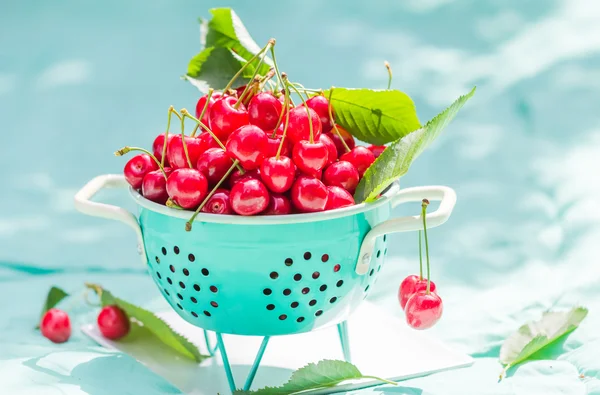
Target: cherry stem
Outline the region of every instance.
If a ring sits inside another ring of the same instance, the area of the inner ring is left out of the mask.
[[[255,69],[254,73],[250,81],[246,86],[240,97],[233,107],[235,109],[239,108],[240,104],[242,103],[242,99],[247,93],[251,87],[256,81],[258,72],[263,63],[269,48],[272,48],[275,44],[275,39],[270,39],[266,45],[260,52],[262,54],[259,62]],[[261,78],[258,78],[259,87]]]
[[[202,120],[208,108],[209,104],[209,103],[214,92],[214,88],[210,88],[208,91],[206,98],[206,101],[200,114],[199,119],[200,120]],[[197,131],[199,127],[199,124],[197,124],[193,131],[191,135],[191,137],[195,137]]]
[[[184,118],[186,117],[191,119],[197,123],[201,127],[212,136],[212,137],[218,144],[222,149],[226,151],[226,148],[217,136],[205,125],[199,120],[193,116],[185,109],[185,108],[181,110],[181,113]],[[240,169],[241,174],[244,174],[245,172],[242,167],[238,165],[237,167],[239,171]]]
[[[277,129],[278,129],[281,124],[283,120],[284,115],[288,112],[289,112],[289,90],[285,88],[284,98],[284,102],[282,107],[282,111],[280,115],[271,137],[275,139]]]
[[[92,283],[87,283],[87,282],[83,284],[89,289],[93,290],[97,295],[100,300],[102,299],[103,289],[100,285]]]
[[[247,100],[252,94],[252,92],[260,86],[260,76],[254,76],[254,78],[252,82],[247,84],[246,88],[244,90],[236,102],[233,107],[237,109],[241,103],[247,105]]]
[[[278,160],[280,156],[283,144],[284,144],[288,127],[289,121],[289,115],[286,119],[281,139],[276,155],[276,160]],[[284,106],[287,108],[289,104],[289,91],[290,90],[286,89],[286,95],[284,99]],[[277,129],[276,127],[275,131],[275,133]]]
[[[307,99],[310,99],[310,97],[306,91],[306,90],[302,84],[298,83],[293,83],[293,85],[299,88],[303,91],[306,96]]]
[[[235,160],[233,164],[205,198],[189,220],[186,222],[185,229],[188,232],[192,230],[192,223],[196,217],[208,201],[220,186],[227,178],[236,166],[238,165],[239,161]]]
[[[273,62],[276,74],[278,78],[278,81],[281,85],[283,90],[284,88],[285,90],[285,84],[281,73],[280,73],[276,59],[274,47],[272,46],[270,49],[271,55],[273,59]]]
[[[181,119],[181,115],[176,111],[172,105],[169,107],[168,114],[168,123],[167,128],[165,132],[165,136],[162,150],[161,165],[162,166],[164,166],[164,162],[166,157],[169,132],[171,123],[171,117],[172,113],[175,113],[178,118]]]
[[[390,62],[385,61],[384,64],[385,68],[386,67],[388,74],[388,82],[387,89],[389,90],[391,87],[392,80],[393,76],[391,67],[389,63]]]
[[[132,151],[139,151],[144,153],[148,155],[155,161],[162,173],[166,181],[167,177],[167,176],[164,170],[164,168],[160,161],[150,152],[147,150],[143,148],[137,147],[132,147],[126,146],[114,152],[115,157],[116,156],[122,156]]]
[[[333,126],[333,128],[336,133],[339,137],[347,153],[351,151],[340,132],[334,119],[332,109],[332,98],[333,90],[336,88],[332,86],[329,91],[328,104],[329,104],[328,108],[330,120]]]
[[[423,280],[423,271],[422,252],[422,245],[421,238],[422,238],[421,234],[421,230],[418,231],[419,241],[419,253],[420,271],[420,280]]]
[[[185,156],[188,164],[190,168],[194,168],[189,157],[187,146],[187,144],[185,140],[185,116],[183,116],[179,119],[181,119],[181,138]],[[181,111],[182,115],[184,109],[181,110]]]
[[[175,203],[173,202],[171,198],[168,198],[165,204],[168,207],[180,210],[183,210],[183,208]]]
[[[264,47],[249,60],[242,66],[229,82],[223,91],[226,92],[229,90],[235,81],[249,65],[253,62],[266,51],[275,44],[275,40],[271,38],[265,47]],[[255,75],[258,70],[260,65],[255,69]],[[262,59],[261,62],[262,64]]]
[[[275,72],[274,68],[271,68],[267,74],[260,80],[259,86],[259,90],[263,91],[262,90],[264,89],[264,85],[268,82],[274,77],[275,73]]]
[[[426,199],[422,199],[422,212],[423,228],[425,243],[426,256],[427,272],[427,288],[426,293],[430,295],[430,281],[431,283],[430,276],[430,263],[428,249],[428,242],[426,222],[426,212],[429,201]]]
[[[292,88],[298,95],[302,101],[307,113],[309,122],[310,139],[309,141],[312,145],[314,142],[313,127],[312,122],[312,118],[310,113],[310,109],[307,104],[304,98],[296,87],[286,79],[287,86]]]

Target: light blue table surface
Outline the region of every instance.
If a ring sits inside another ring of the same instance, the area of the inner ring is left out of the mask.
[[[0,394],[179,394],[177,389],[127,356],[103,350],[76,330],[67,344],[53,345],[33,330],[45,293],[53,283],[77,294],[85,281],[96,281],[126,299],[148,306],[161,306],[160,295],[136,257],[134,233],[121,224],[83,216],[73,209],[72,196],[87,180],[101,173],[119,173],[125,160],[112,157],[112,151],[126,144],[149,145],[154,135],[163,131],[167,106],[193,108],[198,95],[194,88],[177,79],[199,47],[196,16],[207,16],[209,7],[231,5],[236,9],[259,44],[276,36],[279,63],[292,79],[311,87],[384,87],[387,79],[382,60],[390,61],[394,69],[394,86],[413,96],[423,122],[476,84],[479,91],[442,138],[415,163],[402,186],[442,184],[456,189],[459,200],[450,222],[430,232],[433,276],[445,301],[444,318],[430,333],[477,358],[472,367],[367,390],[360,393],[413,394],[600,394],[600,296],[600,183],[600,133],[598,113],[600,98],[600,5],[586,0],[519,1],[441,0],[367,1],[151,1],[27,1],[0,3],[0,162],[2,166],[0,208]],[[589,307],[590,315],[577,331],[536,360],[512,370],[504,381],[496,383],[501,367],[497,361],[501,341],[527,320],[537,318],[548,308],[568,308],[578,303]],[[394,314],[401,314],[394,295],[402,277],[417,270],[416,233],[391,237],[390,258],[371,297]],[[74,327],[93,318],[93,312],[83,304],[73,305]],[[114,192],[100,198],[133,208],[126,194]],[[417,213],[418,205],[401,208],[397,214]]]

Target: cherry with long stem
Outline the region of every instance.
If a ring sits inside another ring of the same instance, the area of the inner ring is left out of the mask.
[[[168,114],[168,123],[167,128],[165,132],[165,136],[162,150],[161,161],[161,166],[164,166],[164,161],[166,157],[167,147],[168,143],[168,139],[171,122],[171,117],[172,113],[175,113],[178,118],[181,119],[181,115],[176,111],[172,105],[169,107]]]
[[[430,270],[430,265],[428,249],[428,242],[426,222],[426,214],[427,206],[429,205],[429,201],[426,199],[422,199],[422,214],[423,228],[425,244],[426,257],[427,279],[427,286],[426,293],[430,295],[430,285],[431,281]]]
[[[287,86],[292,88],[298,95],[302,101],[305,108],[308,116],[309,126],[310,137],[309,141],[311,144],[314,143],[313,126],[312,121],[312,117],[310,111],[310,109],[307,104],[304,98],[296,87],[286,79],[285,80]]]
[[[328,108],[330,120],[334,130],[338,136],[346,151],[346,152],[350,152],[351,150],[345,141],[338,128],[333,116],[332,107],[332,94],[335,87],[332,86],[330,89],[328,98],[329,106]]]
[[[289,90],[285,88],[284,98],[284,102],[282,108],[282,110],[276,125],[274,129],[271,137],[274,138],[276,137],[276,133],[283,120],[284,115],[288,112],[289,108]]]
[[[144,153],[151,157],[158,166],[162,173],[166,181],[167,177],[167,176],[164,170],[164,168],[160,161],[150,152],[147,150],[143,148],[137,147],[132,147],[126,146],[114,152],[115,157],[116,156],[122,156],[132,151],[139,151]]]
[[[258,64],[255,69],[254,73],[251,79],[253,82],[257,75],[259,70],[263,63],[267,53],[269,49],[275,47],[275,39],[271,38],[263,49],[260,51],[261,55],[260,60]],[[238,108],[242,101],[242,98],[250,88],[251,84],[249,82],[244,90],[240,96],[240,97],[233,107],[236,109]],[[246,65],[250,63],[249,61]]]
[[[199,120],[202,120],[207,110],[210,103],[211,98],[214,92],[214,88],[210,88],[207,94],[206,101],[200,114]],[[200,125],[201,124],[197,124],[194,129],[191,135],[191,137],[195,137],[197,131]]]
[[[268,44],[264,47],[249,60],[242,66],[229,82],[223,91],[226,92],[229,90],[235,81],[243,72],[246,68],[247,67],[266,51],[270,46],[272,49],[272,45],[274,45],[275,41],[276,40],[272,39],[267,43]],[[258,71],[258,66],[257,69]]]
[[[418,231],[419,243],[418,241],[419,249],[419,254],[420,272],[419,279],[422,280],[423,280],[423,268],[422,253],[421,230]]]
[[[225,180],[229,177],[230,174],[233,170],[240,162],[236,159],[233,164],[219,181],[208,194],[189,220],[186,222],[185,229],[188,232],[192,230],[192,224],[194,220],[199,213],[203,208],[208,201]]]
[[[181,136],[182,144],[187,163],[188,163],[189,167],[190,168],[194,168],[189,157],[187,146],[187,144],[185,141],[185,116],[183,116],[179,119],[181,119]],[[182,114],[184,109],[182,109],[181,112]]]
[[[289,122],[289,115],[286,119],[281,139],[276,155],[276,159],[279,159],[286,136]],[[286,95],[284,99],[284,107],[288,105],[289,94],[289,90],[287,88],[286,90]]]
[[[389,63],[390,62],[385,61],[384,64],[385,68],[386,67],[388,74],[388,83],[387,87],[388,91],[391,87],[392,79],[393,76],[391,67]]]

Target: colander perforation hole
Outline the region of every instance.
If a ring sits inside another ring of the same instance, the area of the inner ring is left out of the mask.
[[[181,294],[177,293],[177,297],[181,300],[183,300],[183,296]]]
[[[179,254],[180,250],[178,246],[174,246],[174,252],[175,254]]]
[[[285,265],[289,267],[290,266],[292,266],[293,262],[294,261],[290,258],[286,258],[285,261]]]
[[[166,295],[169,296],[170,296],[170,295],[167,289],[165,289],[167,288],[163,289]]]
[[[183,289],[185,289],[186,286],[185,285],[181,280],[179,283],[179,286]]]
[[[336,284],[337,287],[341,287],[343,284],[343,280],[339,280]]]
[[[299,323],[303,322],[305,318],[303,317],[298,317],[296,321]]]
[[[387,238],[387,235],[384,235],[383,238],[384,243],[385,242]]]
[[[320,286],[319,290],[322,292],[323,292],[327,289],[327,285],[325,284],[324,284]]]
[[[193,287],[195,291],[200,291],[200,286],[198,284],[194,284]]]
[[[266,307],[267,310],[271,310],[270,311],[275,309],[275,305],[273,304],[268,304]]]
[[[296,274],[295,274],[293,278],[294,278],[295,281],[300,281],[302,279],[302,275],[298,273]]]
[[[167,277],[167,282],[172,285],[173,282],[172,281],[170,277]]]
[[[157,264],[160,264],[160,258],[157,256],[155,256],[155,260]]]
[[[208,276],[209,274],[209,273],[208,269],[204,268],[201,271],[201,272],[204,276]]]
[[[377,269],[378,273],[381,269],[381,265],[379,265]]]
[[[276,272],[274,271],[270,273],[270,278],[273,279],[277,279],[279,276],[280,275]]]
[[[186,268],[183,269],[183,273],[185,276],[189,276],[189,270]]]
[[[329,259],[329,255],[327,254],[323,254],[321,258],[322,262],[327,262]]]
[[[341,268],[341,265],[340,264],[336,264],[333,268],[334,273],[335,272],[339,272]]]
[[[272,294],[272,290],[270,288],[267,288],[263,289],[263,294],[267,296],[271,295]]]
[[[211,285],[209,289],[210,289],[211,292],[216,293],[218,292],[218,290],[216,286],[212,285]]]
[[[160,272],[157,271],[156,274],[159,279],[161,279],[161,275]]]
[[[208,317],[212,316],[211,315],[211,313],[205,310],[204,312],[203,310],[203,314],[207,316]]]
[[[217,308],[218,308],[218,303],[215,301],[211,301],[210,304],[212,307]]]
[[[367,285],[364,291],[364,292],[368,292],[370,286],[368,285]]]
[[[320,273],[319,272],[315,272],[312,274],[312,278],[314,279],[318,279],[320,277]]]
[[[183,307],[178,303],[177,302],[177,307],[181,310],[183,310]]]
[[[332,304],[336,302],[337,301],[337,297],[333,297],[330,299],[330,303],[332,303]]]
[[[289,289],[284,289],[283,291],[283,295],[288,296],[291,294],[291,290]]]
[[[175,267],[172,265],[170,265],[169,268],[172,273],[175,273]]]
[[[312,256],[313,255],[309,252],[305,252],[304,255],[304,259],[306,260],[310,260]]]
[[[294,301],[294,302],[291,303],[290,307],[293,308],[297,308],[299,306],[299,302]]]
[[[167,251],[165,247],[162,247],[161,250],[162,254],[165,256],[167,255]]]
[[[197,303],[197,299],[194,297],[190,297],[191,302],[196,303]]]
[[[379,258],[381,254],[381,250],[378,250],[376,256],[378,258]]]
[[[306,288],[303,288],[301,292],[303,293],[301,294],[308,294],[310,292],[310,288],[308,287],[304,287]]]
[[[312,306],[316,305],[317,301],[314,299],[313,299],[309,301],[309,305]]]
[[[369,274],[369,276],[373,276],[375,270],[373,269],[372,268]]]
[[[281,319],[282,321],[287,319],[287,315],[283,314],[282,313],[279,317],[280,321]]]
[[[196,319],[198,316],[198,314],[194,312],[191,312],[192,316],[194,316]]]
[[[188,256],[188,260],[191,262],[194,262],[195,261],[195,257],[194,255],[190,253]]]
[[[388,251],[387,247],[386,249],[385,247],[384,254],[385,255],[387,255]]]
[[[317,316],[317,317],[321,315],[322,315],[323,311],[322,310],[318,310],[315,312],[315,316]]]

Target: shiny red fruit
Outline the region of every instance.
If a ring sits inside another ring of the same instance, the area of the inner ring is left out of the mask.
[[[332,129],[333,125],[331,122],[331,119],[329,115],[329,101],[325,97],[321,95],[317,95],[312,97],[306,101],[308,107],[314,110],[319,117],[322,124],[322,132],[325,133],[329,132]],[[332,110],[332,114],[334,114],[333,109]]]
[[[342,137],[342,138],[335,132],[334,128],[328,135],[332,140],[336,146],[337,150],[339,156],[347,152],[347,151],[342,141],[343,140],[351,151],[356,145],[354,137],[350,134],[343,128],[337,124],[337,129]]]
[[[371,145],[367,147],[373,154],[374,154],[375,158],[379,157],[387,147],[385,145],[379,146],[375,145]]]
[[[70,338],[71,332],[71,326],[69,317],[67,313],[57,308],[51,308],[43,316],[40,322],[40,329],[43,336],[55,343],[64,343]]]
[[[362,177],[368,168],[375,160],[375,156],[370,150],[365,147],[361,146],[357,146],[350,151],[344,154],[340,157],[340,161],[347,161],[353,164],[356,168],[358,172],[360,177]]]
[[[312,123],[313,139],[315,141],[319,141],[319,137],[322,131],[322,127],[321,122],[318,116],[313,110],[309,108],[308,111],[304,105],[300,105],[290,110],[289,115],[288,127],[286,136],[294,143],[296,143],[302,140],[310,140],[310,130],[309,117],[308,113],[310,113]]]
[[[201,155],[197,161],[196,168],[204,174],[210,186],[216,185],[225,175],[233,163],[228,154],[222,148],[210,148]]]
[[[139,190],[142,186],[143,180],[146,175],[150,172],[158,169],[159,168],[157,164],[149,155],[145,154],[141,154],[135,156],[128,161],[124,167],[124,176],[127,181],[134,189]]]
[[[268,190],[263,183],[257,180],[250,179],[237,182],[230,191],[230,203],[232,208],[237,214],[245,216],[255,215],[265,210],[268,205],[270,199]]]
[[[405,309],[406,304],[410,297],[417,292],[422,291],[426,291],[427,285],[427,279],[422,279],[417,275],[409,275],[401,282],[398,293],[398,299],[400,303],[402,309]],[[432,280],[430,283],[430,291],[432,292],[436,291],[436,285]]]
[[[172,139],[169,140],[167,152],[170,165],[173,169],[182,168],[189,168],[189,166],[185,153],[181,135],[174,135]],[[188,156],[192,166],[195,166],[199,157],[207,148],[202,142],[202,141],[195,137],[185,136],[185,142]]]
[[[153,154],[157,159],[159,161],[163,160],[162,159],[162,155],[164,144],[165,136],[164,134],[160,134],[154,140],[152,148]],[[167,146],[175,135],[169,133],[167,141]],[[164,166],[170,166],[168,158],[168,151],[164,162]]]
[[[329,135],[325,134],[321,134],[319,138],[319,141],[325,145],[328,151],[328,159],[326,165],[327,166],[337,161],[338,157],[338,152],[334,142],[333,141]]]
[[[230,191],[226,189],[217,189],[213,195],[209,198],[207,202],[202,209],[202,212],[214,214],[231,214],[232,212],[230,201]]]
[[[302,140],[294,145],[292,152],[292,157],[295,164],[300,170],[308,174],[314,174],[322,170],[327,163],[329,153],[327,147],[322,142],[318,141],[311,143],[305,140]]]
[[[98,327],[103,336],[109,339],[114,340],[120,339],[129,333],[130,327],[130,320],[124,311],[116,305],[109,305],[102,308],[97,318]]]
[[[142,195],[147,199],[155,202],[161,204],[165,204],[168,198],[168,195],[166,189],[166,180],[163,172],[159,169],[160,170],[155,170],[149,173],[144,177],[142,185]],[[168,177],[172,171],[172,169],[168,167],[164,167],[164,171],[167,176]]]
[[[278,150],[281,143],[281,136],[277,136],[273,138],[269,135],[267,141],[267,146],[265,152],[265,157],[276,156]],[[292,148],[290,140],[286,138],[281,149],[280,156],[284,156],[291,157]]]
[[[209,149],[212,148],[219,148],[221,147],[217,142],[212,136],[209,132],[205,132],[203,133],[202,133],[197,137],[200,142],[201,147],[201,151],[204,152]]]
[[[262,182],[259,169],[247,170],[242,174],[239,169],[235,169],[231,174],[229,178],[229,185],[231,189],[237,182],[244,180],[250,179],[254,179]]]
[[[324,211],[327,203],[328,194],[327,187],[319,180],[315,178],[303,175],[298,177],[294,183],[291,190],[291,198],[293,206],[300,212],[313,212]]]
[[[226,141],[230,134],[244,125],[248,125],[249,121],[248,113],[244,105],[241,102],[237,109],[233,107],[237,103],[237,98],[232,96],[225,96],[215,101],[211,109],[209,116],[211,131],[222,141]]]
[[[265,215],[284,215],[291,214],[292,210],[292,206],[290,200],[284,195],[273,193],[270,196],[269,204],[265,210],[262,214]]]
[[[332,164],[325,169],[323,176],[324,183],[328,186],[336,186],[344,188],[350,193],[354,193],[359,182],[359,175],[354,165],[346,161],[340,161]]]
[[[267,137],[263,130],[254,125],[246,125],[241,127],[231,134],[228,139],[226,145],[227,152],[233,159],[238,159],[243,168],[249,170],[259,167],[263,160],[267,146]]]
[[[290,158],[281,156],[279,158],[273,157],[266,158],[261,164],[260,175],[263,182],[272,192],[281,193],[285,192],[290,189],[295,179],[296,167]]]
[[[216,100],[222,96],[222,93],[218,92],[213,92],[209,101],[208,106],[205,111],[202,119],[199,118],[206,104],[207,99],[208,95],[202,96],[198,101],[196,105],[195,112],[195,117],[201,120],[203,124],[208,127],[209,125],[209,114],[212,107]]]
[[[325,210],[331,210],[354,205],[355,203],[353,196],[346,190],[340,187],[334,186],[327,186],[328,196],[326,205]]]
[[[260,92],[251,99],[248,107],[249,121],[250,123],[259,127],[263,130],[268,131],[275,129],[276,126],[282,111],[282,103],[270,93],[264,92]]]
[[[199,171],[195,169],[181,168],[173,171],[167,180],[167,191],[170,198],[174,203],[185,209],[193,209],[199,206],[207,194],[208,184],[206,177]]]
[[[415,329],[421,330],[430,328],[441,318],[443,311],[443,303],[441,298],[435,293],[426,294],[426,291],[419,291],[410,297],[405,307],[406,320],[409,326]]]

